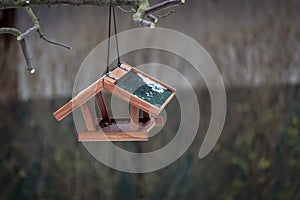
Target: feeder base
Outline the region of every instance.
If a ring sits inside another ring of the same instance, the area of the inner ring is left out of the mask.
[[[81,132],[79,133],[77,138],[79,142],[85,142],[108,141],[148,141],[148,134],[154,126],[162,126],[163,124],[163,118],[159,117],[150,117],[146,122],[144,118],[139,118],[138,128],[135,132],[130,129],[130,118],[118,118],[110,120],[114,123],[109,124],[109,125],[102,128],[100,127],[99,123],[103,119],[97,119],[96,131]]]

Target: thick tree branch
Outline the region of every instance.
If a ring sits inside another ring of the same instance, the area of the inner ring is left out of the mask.
[[[151,14],[162,9],[165,9],[171,6],[184,4],[186,0],[167,0],[163,2],[157,4],[150,7],[148,0],[112,0],[113,6],[119,6],[126,5],[131,7],[136,11],[133,15],[133,19],[138,25],[150,27],[154,27],[154,23],[158,22],[157,21],[157,17]],[[110,0],[2,0],[0,3],[0,9],[15,8],[25,7],[35,26],[43,39],[51,43],[56,44],[58,43],[53,42],[46,38],[44,36],[40,30],[39,26],[38,21],[34,14],[28,6],[35,5],[41,5],[45,6],[56,5],[88,5],[103,6],[107,6],[110,4]],[[150,21],[144,19],[147,17]],[[57,44],[63,46],[63,45]]]
[[[72,5],[77,6],[84,5],[105,6],[109,6],[110,1],[108,0],[1,0],[0,3],[0,7],[1,9],[14,8],[18,8],[23,6],[36,5],[50,6],[51,5]],[[135,7],[139,5],[142,0],[112,0],[112,2],[113,6],[117,6],[126,5]]]

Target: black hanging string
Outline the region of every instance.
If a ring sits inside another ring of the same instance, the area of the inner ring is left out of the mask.
[[[109,72],[109,60],[110,48],[110,44],[111,28],[111,11],[113,11],[114,26],[116,42],[117,54],[118,66],[121,66],[120,56],[119,54],[119,50],[117,34],[116,19],[115,14],[115,10],[113,6],[112,5],[112,0],[110,0],[109,10],[108,23],[108,44],[107,57],[107,61],[106,74],[110,73]]]
[[[115,34],[116,44],[117,52],[118,66],[121,66],[121,64],[119,52],[119,47],[118,42],[117,31],[116,20],[115,13],[115,9],[113,6],[113,12],[114,24]]]
[[[109,71],[109,59],[110,47],[110,43],[111,27],[111,14],[112,0],[110,0],[109,10],[108,23],[108,43],[107,58],[107,63],[106,72],[108,75]]]

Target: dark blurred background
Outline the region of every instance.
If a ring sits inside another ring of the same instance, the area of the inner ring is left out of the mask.
[[[7,35],[0,35],[0,135],[0,199],[191,199],[300,199],[300,145],[300,93],[299,89],[300,75],[300,2],[296,0],[238,0],[220,1],[189,0],[184,6],[177,7],[175,14],[159,20],[157,26],[176,30],[186,34],[200,43],[208,52],[216,63],[224,79],[227,95],[227,116],[223,132],[217,144],[209,155],[203,159],[198,159],[198,152],[210,119],[210,100],[207,90],[202,81],[193,83],[200,103],[201,117],[199,132],[193,143],[181,158],[166,168],[151,173],[139,174],[123,173],[107,167],[92,157],[81,143],[76,142],[76,131],[71,115],[58,124],[51,114],[70,98],[76,73],[86,55],[100,42],[107,38],[107,7],[74,6],[32,7],[40,19],[42,30],[50,38],[70,45],[74,48],[70,51],[46,43],[34,34],[27,42],[37,69],[36,74],[32,75],[25,71],[26,65],[15,38]],[[184,60],[176,58],[171,59],[164,52],[146,51],[126,56],[133,66],[154,60],[172,66],[177,69],[184,68]],[[173,137],[179,116],[173,116],[161,134],[156,135],[151,143],[116,143],[120,146],[129,149],[148,149],[147,145],[162,146]],[[22,10],[0,10],[0,27],[9,26],[17,27],[24,31],[31,26],[31,22]],[[119,32],[135,28],[131,15],[117,10]],[[176,110],[177,103],[172,102],[167,108],[168,116],[172,116],[172,110]],[[187,68],[180,71],[188,78],[191,73]]]

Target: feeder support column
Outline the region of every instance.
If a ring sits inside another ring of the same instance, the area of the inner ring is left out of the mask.
[[[130,129],[133,131],[137,131],[139,128],[139,109],[136,107],[132,105],[130,105],[130,119],[131,117]]]

